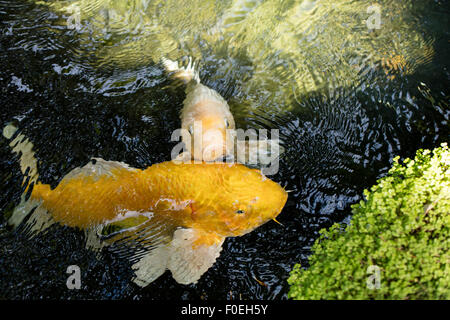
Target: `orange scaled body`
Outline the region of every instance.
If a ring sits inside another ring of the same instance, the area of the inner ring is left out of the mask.
[[[153,214],[170,218],[172,224],[186,228],[192,228],[225,237],[242,235],[278,215],[283,207],[288,195],[279,185],[263,176],[259,170],[251,169],[239,164],[213,163],[176,163],[171,161],[153,165],[145,170],[131,168],[116,162],[107,162],[100,159],[100,163],[82,168],[66,176],[53,191],[47,184],[37,184],[33,190],[31,198],[43,201],[43,205],[51,214],[54,220],[62,224],[74,227],[86,228],[119,219],[128,212],[153,212]]]

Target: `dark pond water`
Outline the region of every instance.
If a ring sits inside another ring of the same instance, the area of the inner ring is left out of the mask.
[[[185,94],[184,87],[170,79],[158,61],[163,55],[184,62],[190,55],[199,62],[202,82],[218,91],[229,103],[239,128],[279,128],[285,151],[280,161],[280,171],[270,178],[293,190],[279,219],[283,226],[270,222],[244,237],[227,239],[218,262],[195,284],[187,286],[177,284],[168,272],[144,289],[132,284],[130,264],[107,252],[100,261],[85,248],[83,232],[55,225],[49,233],[30,240],[7,226],[4,215],[18,204],[22,193],[20,169],[17,156],[12,154],[6,140],[0,138],[0,298],[14,299],[31,298],[70,299],[75,298],[114,299],[283,299],[287,297],[287,277],[295,262],[306,266],[310,248],[321,229],[350,216],[350,206],[362,199],[362,192],[387,173],[393,156],[409,157],[419,148],[432,148],[449,139],[449,27],[450,8],[447,1],[378,1],[378,8],[371,7],[373,1],[230,0],[226,1],[115,1],[111,0],[73,1],[4,1],[0,2],[0,76],[1,126],[13,121],[34,144],[41,181],[55,186],[71,169],[84,165],[92,157],[125,162],[140,169],[170,159],[170,152],[175,143],[170,141],[170,134],[180,126],[179,114]],[[83,274],[81,290],[67,290],[67,265],[79,265]]]

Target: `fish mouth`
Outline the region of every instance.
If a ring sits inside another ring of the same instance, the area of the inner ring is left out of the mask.
[[[280,204],[277,210],[275,210],[271,218],[271,219],[280,224],[276,219],[281,213],[283,211],[284,207],[286,204],[288,198],[288,194],[283,190],[283,195],[281,198]]]

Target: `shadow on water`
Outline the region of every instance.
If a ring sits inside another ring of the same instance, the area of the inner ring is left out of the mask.
[[[0,141],[1,192],[0,203],[0,298],[172,299],[286,299],[288,274],[296,262],[306,266],[311,245],[318,236],[318,231],[350,216],[350,205],[362,200],[362,191],[388,172],[393,156],[411,157],[418,148],[432,148],[449,138],[448,30],[443,30],[436,25],[448,25],[449,9],[436,1],[428,13],[416,16],[433,42],[435,54],[431,63],[408,74],[393,69],[388,73],[382,62],[377,62],[350,86],[339,82],[309,90],[286,90],[296,79],[285,71],[273,70],[272,78],[253,82],[263,84],[259,93],[244,85],[260,71],[246,49],[229,47],[226,41],[220,46],[202,49],[205,63],[201,70],[202,81],[222,94],[229,102],[238,126],[242,128],[278,128],[285,151],[280,162],[280,171],[272,178],[291,190],[287,204],[278,219],[284,226],[271,222],[242,237],[227,239],[219,259],[197,284],[186,286],[177,284],[168,272],[143,290],[130,282],[132,275],[129,263],[105,251],[101,260],[84,248],[83,232],[55,225],[50,231],[29,241],[21,233],[10,230],[3,217],[17,205],[23,190],[18,157],[12,154],[4,137]],[[29,1],[2,2],[0,6],[0,42],[1,126],[14,120],[35,146],[41,181],[55,186],[71,169],[84,165],[92,156],[124,162],[139,169],[170,159],[170,152],[175,143],[170,141],[170,135],[179,125],[179,114],[184,96],[184,88],[173,83],[158,64],[151,60],[128,68],[94,67],[92,62],[99,58],[78,53],[86,44],[75,37],[76,31],[61,27],[58,15]],[[67,265],[79,265],[83,274],[81,290],[68,290],[65,284]],[[325,72],[331,78],[339,66]],[[277,87],[284,96],[282,101],[277,96]]]

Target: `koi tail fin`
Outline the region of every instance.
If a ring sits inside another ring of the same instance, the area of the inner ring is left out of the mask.
[[[32,199],[28,199],[33,187],[37,182],[38,178],[37,162],[33,148],[32,142],[22,134],[18,132],[18,128],[12,124],[8,124],[3,130],[3,136],[10,141],[9,145],[12,149],[12,152],[19,155],[19,159],[21,171],[24,177],[22,184],[25,188],[20,202],[13,211],[8,220],[8,224],[16,228],[25,220],[27,220],[23,226],[25,233],[32,237],[39,232],[46,230],[54,221],[48,213],[46,209],[42,206],[40,201]]]
[[[21,171],[24,176],[23,186],[26,183],[26,191],[30,185],[36,183],[38,176],[37,166],[37,162],[33,148],[33,144],[22,134],[18,133],[18,128],[12,124],[8,124],[3,130],[3,136],[7,139],[12,141],[8,144],[12,148],[12,152],[18,154],[20,157],[20,165]]]
[[[190,83],[192,80],[196,83],[200,83],[200,80],[198,72],[195,67],[195,63],[193,62],[191,57],[189,57],[189,61],[187,67],[180,67],[177,61],[173,61],[166,58],[162,58],[162,62],[167,72],[172,73],[174,78],[177,78],[181,80],[186,84]]]

